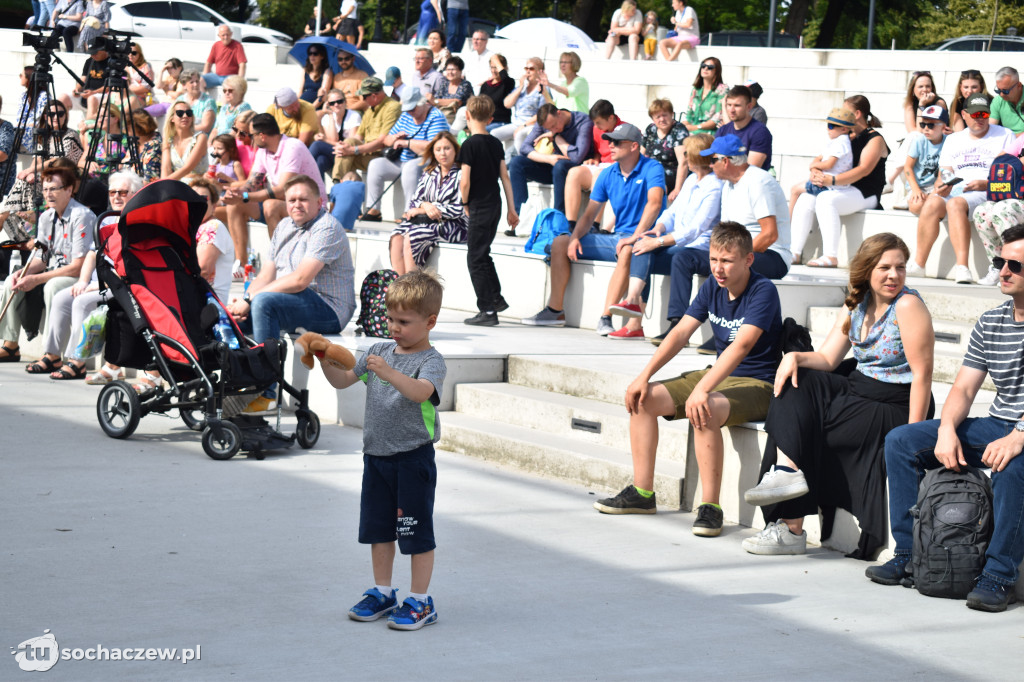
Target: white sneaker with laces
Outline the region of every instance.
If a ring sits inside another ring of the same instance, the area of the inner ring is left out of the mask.
[[[912,259],[906,264],[906,276],[911,277],[926,277],[925,269],[920,266]]]
[[[806,545],[807,535],[805,530],[799,535],[792,533],[784,521],[780,519],[775,522],[769,523],[765,529],[753,536],[744,539],[742,543],[743,549],[750,553],[760,555],[797,555],[806,553]]]
[[[974,283],[974,278],[967,266],[955,265],[951,273],[952,278],[956,283],[965,284],[970,284]]]
[[[991,266],[990,266],[986,275],[977,281],[977,284],[983,286],[996,286],[1000,281],[1000,271]]]
[[[601,316],[596,327],[596,333],[602,336],[606,336],[615,331],[615,327],[613,325],[609,316]]]
[[[807,493],[809,489],[805,476],[802,471],[791,472],[779,470],[773,465],[757,485],[745,492],[744,499],[748,504],[759,506],[774,504],[799,497]]]

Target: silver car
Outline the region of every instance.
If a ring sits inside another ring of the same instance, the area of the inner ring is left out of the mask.
[[[199,40],[212,42],[217,40],[216,29],[221,24],[228,24],[232,29],[235,38],[244,43],[266,43],[289,47],[293,44],[292,38],[283,33],[265,27],[229,22],[226,18],[202,4],[188,0],[119,0],[111,3],[111,29],[128,33],[142,37],[155,38]]]

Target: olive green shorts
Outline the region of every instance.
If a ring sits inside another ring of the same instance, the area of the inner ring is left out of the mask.
[[[728,400],[730,407],[730,414],[724,426],[732,426],[753,421],[763,421],[766,417],[770,401],[773,395],[773,384],[753,378],[729,376],[714,388],[714,392],[720,393]],[[710,368],[687,372],[675,378],[660,382],[670,394],[676,409],[675,415],[663,417],[668,420],[686,418],[685,404],[687,400],[699,381],[707,374]]]

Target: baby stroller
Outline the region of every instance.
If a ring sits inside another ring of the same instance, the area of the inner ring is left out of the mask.
[[[308,408],[308,390],[298,390],[284,381],[282,369],[288,348],[276,338],[258,345],[243,335],[232,319],[231,330],[240,345],[235,350],[213,333],[221,312],[207,297],[217,300],[208,282],[201,277],[196,252],[196,234],[206,209],[206,202],[181,181],[165,180],[147,185],[129,201],[115,223],[98,222],[96,241],[98,246],[97,271],[101,289],[107,289],[108,308],[105,359],[114,364],[139,369],[157,369],[170,386],[140,395],[125,381],[112,381],[101,390],[96,407],[100,426],[110,438],[127,438],[135,431],[141,418],[150,413],[168,413],[176,409],[189,429],[202,432],[203,450],[213,459],[226,460],[243,450],[262,460],[265,451],[290,447],[296,440],[302,448],[313,448],[320,435],[319,417]],[[280,432],[281,410],[278,402],[276,429],[260,416],[241,414],[226,416],[274,383],[297,400],[297,430],[289,436]]]

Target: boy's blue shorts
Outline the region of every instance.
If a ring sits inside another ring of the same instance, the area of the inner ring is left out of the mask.
[[[389,543],[397,540],[400,552],[405,555],[425,553],[435,548],[432,517],[437,476],[433,443],[427,443],[416,449],[390,456],[364,455],[358,542],[365,544]]]

